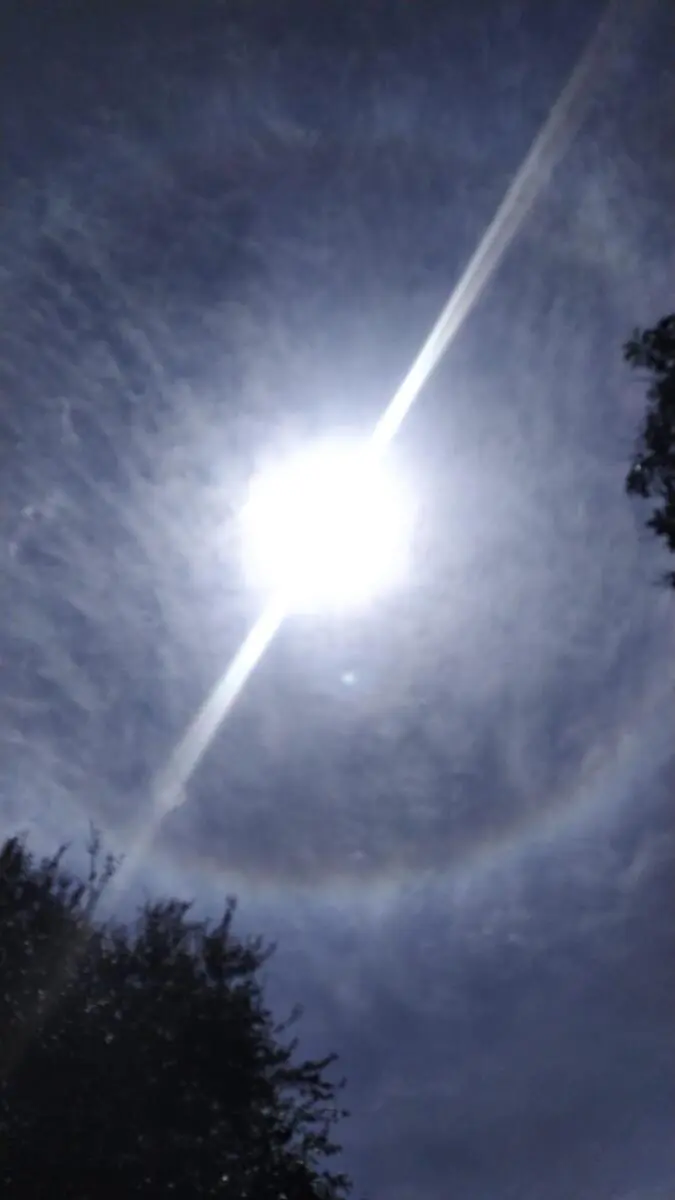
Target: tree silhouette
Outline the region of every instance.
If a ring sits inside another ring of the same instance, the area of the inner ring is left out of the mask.
[[[627,492],[655,501],[655,507],[646,523],[656,536],[663,539],[671,552],[675,554],[675,313],[663,318],[652,328],[636,332],[624,347],[624,357],[632,367],[645,368],[649,372],[650,382],[647,393],[648,407],[635,454],[626,481]],[[670,586],[675,587],[675,571],[667,572],[666,579]]]
[[[4,1196],[85,1200],[128,1197],[217,1197],[230,1200],[334,1200],[350,1192],[347,1176],[327,1169],[326,1161],[340,1150],[332,1138],[333,1125],[344,1115],[335,1102],[339,1088],[325,1076],[334,1059],[296,1061],[296,1043],[285,1036],[291,1020],[278,1026],[266,1008],[258,975],[272,951],[258,939],[241,940],[233,934],[234,902],[228,902],[219,923],[191,920],[189,905],[176,900],[148,903],[130,925],[96,920],[95,905],[115,866],[92,845],[89,879],[80,881],[63,868],[63,853],[39,862],[16,837],[0,848],[0,1193]]]

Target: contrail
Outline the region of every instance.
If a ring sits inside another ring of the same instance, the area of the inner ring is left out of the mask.
[[[409,370],[376,425],[371,436],[371,448],[378,454],[384,451],[398,431],[426,383],[501,262],[553,170],[581,124],[586,111],[593,82],[605,66],[611,52],[617,17],[625,0],[612,0],[514,179],[468,265]],[[222,723],[286,616],[283,603],[277,599],[263,612],[218,683],[214,687],[155,782],[152,794],[152,812],[134,844],[132,859],[136,863],[166,813],[184,803],[186,785]]]
[[[605,66],[612,49],[612,36],[623,0],[614,0],[606,10],[585,50],[507,191],[501,204],[459,281],[413,363],[376,425],[371,439],[378,450],[387,446],[399,429],[433,371],[445,353],[505,255],[557,163],[568,146],[583,120],[594,80]]]
[[[249,678],[270,644],[284,619],[286,607],[282,598],[278,596],[269,603],[251,629],[222,676],[208,695],[152,786],[150,812],[136,831],[131,853],[127,855],[113,878],[111,888],[119,888],[142,858],[164,816],[186,801],[185,787]]]
[[[158,807],[167,812],[181,801],[183,790],[211,742],[220,724],[229,711],[278,630],[285,616],[286,607],[280,596],[270,602],[252,628],[225,672],[205,701],[172,754],[163,772],[156,781],[155,796]]]

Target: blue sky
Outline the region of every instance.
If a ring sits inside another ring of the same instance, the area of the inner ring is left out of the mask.
[[[620,362],[624,337],[673,308],[672,30],[665,1],[653,0],[641,17],[620,6],[613,49],[594,89],[585,123],[396,441],[396,455],[417,490],[421,510],[409,578],[394,594],[349,618],[294,619],[280,633],[145,864],[141,886],[183,890],[207,910],[236,890],[242,925],[280,940],[269,984],[278,1005],[303,1001],[306,1044],[338,1051],[349,1082],[345,1154],[358,1188],[373,1199],[653,1200],[675,1183],[671,1130],[675,1111],[668,888],[672,874],[672,598],[654,585],[663,563],[622,489],[645,388]],[[5,829],[28,828],[39,845],[77,836],[91,816],[121,846],[152,777],[258,612],[242,581],[234,515],[258,461],[339,425],[369,426],[380,413],[465,265],[598,17],[592,6],[535,3],[318,5],[291,0],[236,18],[219,4],[124,7],[46,19],[7,8],[2,97],[7,129],[0,231],[3,573],[7,597],[1,638],[4,777],[0,801]]]

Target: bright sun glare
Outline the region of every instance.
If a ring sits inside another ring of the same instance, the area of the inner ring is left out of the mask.
[[[401,483],[396,481],[389,465],[366,444],[334,440],[321,443],[254,478],[243,514],[245,553],[253,584],[281,597],[289,609],[302,612],[350,607],[364,602],[394,582],[404,568],[410,521],[410,509]]]

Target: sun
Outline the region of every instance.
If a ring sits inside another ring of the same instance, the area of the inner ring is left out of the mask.
[[[253,478],[242,516],[244,549],[247,571],[254,586],[281,597],[289,611],[304,612],[349,608],[366,603],[373,595],[393,585],[404,571],[410,526],[410,507],[403,483],[396,479],[387,459],[375,453],[369,444],[348,440],[319,442]]]

